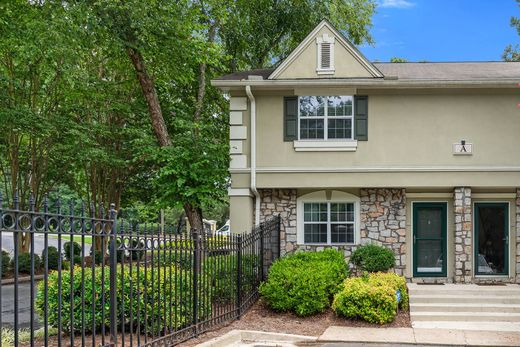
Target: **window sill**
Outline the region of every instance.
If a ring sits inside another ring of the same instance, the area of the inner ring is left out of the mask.
[[[324,140],[320,141],[306,140],[297,140],[293,142],[295,151],[320,152],[345,151],[351,152],[357,150],[357,140],[337,141],[332,141]]]
[[[335,69],[333,68],[329,69],[317,69],[316,71],[318,75],[333,75],[335,73]]]

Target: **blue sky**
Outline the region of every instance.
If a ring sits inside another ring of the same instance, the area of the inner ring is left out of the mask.
[[[520,43],[520,38],[514,29],[509,24],[511,16],[520,17],[520,9],[515,0],[377,0],[379,4],[377,11],[373,18],[373,27],[371,31],[376,44],[372,47],[366,45],[359,47],[369,60],[389,61],[391,57],[401,57],[411,61],[500,61],[504,48],[509,44]]]

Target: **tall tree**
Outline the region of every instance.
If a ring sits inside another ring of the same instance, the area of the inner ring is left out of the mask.
[[[519,45],[517,44],[513,44],[515,45],[509,44],[505,49],[502,55],[502,59],[505,61],[520,61],[520,56]],[[516,29],[519,36],[520,34],[520,18],[512,16],[510,20],[510,26]],[[520,0],[516,0],[518,5],[519,7],[520,5]]]

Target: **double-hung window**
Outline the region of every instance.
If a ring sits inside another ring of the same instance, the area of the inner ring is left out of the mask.
[[[350,243],[354,243],[355,227],[355,204],[351,202],[305,202],[303,205],[304,216],[303,221],[304,243],[319,244]]]
[[[299,103],[298,122],[299,126],[299,140],[352,140],[354,131],[353,126],[353,96],[299,96]]]

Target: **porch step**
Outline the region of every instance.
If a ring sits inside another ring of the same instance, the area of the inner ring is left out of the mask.
[[[410,313],[421,312],[472,312],[476,313],[481,312],[512,313],[520,313],[520,304],[495,304],[487,303],[487,299],[485,303],[481,304],[477,303],[417,303],[413,304],[410,308]]]
[[[474,303],[485,302],[491,304],[520,304],[520,296],[515,296],[489,295],[485,296],[481,295],[464,295],[466,294],[458,295],[418,295],[410,294],[410,305],[420,303]]]
[[[412,321],[462,321],[466,322],[470,321],[503,322],[520,322],[520,313],[489,312],[464,312],[466,311],[458,312],[451,312],[445,311],[443,312],[411,312],[410,315]]]
[[[426,285],[408,284],[410,299],[410,318],[414,327],[435,329],[448,327],[458,329],[492,330],[497,331],[520,331],[520,286],[510,284],[502,286],[457,285],[453,284],[439,285]]]

